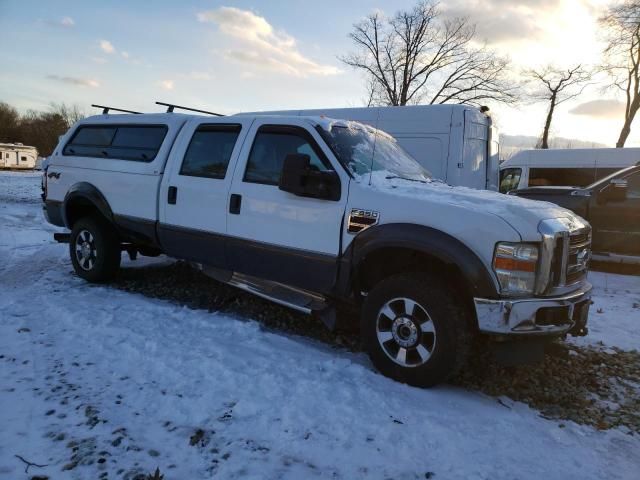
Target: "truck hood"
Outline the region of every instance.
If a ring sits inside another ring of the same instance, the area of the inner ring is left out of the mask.
[[[575,213],[551,203],[526,199],[491,191],[471,189],[464,187],[453,187],[438,181],[423,183],[399,179],[388,179],[383,176],[374,175],[371,180],[371,186],[399,196],[410,197],[425,204],[425,210],[428,211],[428,205],[435,203],[478,212],[479,216],[489,214],[499,217],[519,233],[523,241],[540,241],[538,226],[541,221],[553,218],[560,218],[581,219]]]

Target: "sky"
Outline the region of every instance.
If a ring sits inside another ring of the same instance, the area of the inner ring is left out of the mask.
[[[277,109],[364,106],[366,94],[363,75],[340,62],[338,57],[354,50],[348,35],[355,23],[374,11],[389,15],[415,4],[415,0],[285,0],[275,1],[191,0],[176,1],[0,0],[0,100],[22,109],[45,109],[52,101],[77,104],[90,114],[92,102],[147,112],[162,109],[153,102],[165,101],[223,113]],[[597,21],[612,0],[442,0],[440,4],[445,16],[465,15],[477,26],[477,38],[511,59],[514,72],[551,63],[561,67],[599,63],[602,46]],[[592,85],[575,101],[564,103],[557,112],[552,129],[552,135],[614,145],[622,123],[622,109],[618,93]],[[514,107],[489,104],[502,134],[540,136],[547,105],[524,103]],[[627,145],[640,145],[640,126],[633,131]]]

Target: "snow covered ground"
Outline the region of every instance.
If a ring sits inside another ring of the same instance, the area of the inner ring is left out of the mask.
[[[493,398],[448,385],[424,391],[396,383],[374,372],[366,357],[335,349],[308,339],[267,332],[252,320],[199,311],[102,286],[91,286],[73,275],[66,247],[51,241],[55,228],[43,222],[39,198],[39,174],[0,173],[0,479],[24,479],[47,474],[51,479],[128,478],[160,468],[166,480],[207,478],[470,479],[636,479],[640,471],[640,438],[615,430],[599,431],[587,426],[544,419],[534,410],[518,402],[508,409]],[[640,347],[640,277],[593,273],[596,295],[590,326],[592,334],[578,343],[597,343],[629,349]],[[47,467],[28,466],[16,456]]]

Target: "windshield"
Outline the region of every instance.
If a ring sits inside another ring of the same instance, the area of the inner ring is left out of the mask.
[[[326,128],[318,126],[318,130],[340,161],[352,172],[356,175],[368,175],[374,172],[385,172],[388,178],[400,178],[418,181],[429,181],[433,176],[405,151],[391,135],[367,126],[353,122],[335,123]]]

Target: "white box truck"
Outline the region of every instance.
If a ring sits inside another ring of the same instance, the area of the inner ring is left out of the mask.
[[[453,186],[463,186],[478,189],[498,190],[499,180],[499,138],[497,129],[493,124],[486,108],[479,108],[463,105],[423,105],[417,106],[344,108],[330,108],[260,112],[252,112],[253,115],[259,114],[299,116],[323,116],[365,123],[390,134],[397,139],[401,146],[435,177]]]

